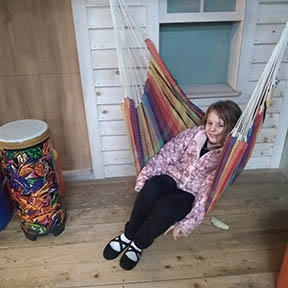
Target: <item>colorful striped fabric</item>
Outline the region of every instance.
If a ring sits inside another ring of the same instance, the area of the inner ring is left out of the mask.
[[[123,109],[126,122],[130,137],[131,144],[134,154],[137,175],[149,159],[159,152],[161,148],[166,143],[173,137],[177,135],[182,131],[188,128],[200,124],[204,114],[200,109],[190,102],[176,83],[163,62],[153,44],[149,39],[145,41],[151,53],[151,58],[148,70],[148,74],[140,104],[136,106],[133,100],[128,98],[124,98]]]
[[[247,136],[247,141],[242,141],[238,140],[236,136],[234,138],[231,134],[228,136],[224,145],[222,156],[214,179],[210,196],[207,202],[207,214],[212,209],[221,195],[235,180],[240,174],[244,168],[248,161],[253,151],[253,149],[256,143],[256,139],[259,133],[265,118],[265,112],[259,112],[256,116],[252,127],[249,132]]]

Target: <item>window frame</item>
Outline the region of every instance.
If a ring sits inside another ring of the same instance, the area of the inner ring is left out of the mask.
[[[236,0],[235,11],[215,12],[203,12],[204,0],[200,0],[201,4],[200,12],[182,13],[167,13],[167,0],[160,0],[156,1],[146,1],[146,8],[147,13],[146,18],[146,23],[147,35],[154,43],[157,49],[159,50],[160,29],[160,24],[171,23],[216,22],[233,21],[233,23],[235,33],[231,42],[228,71],[227,76],[227,86],[223,82],[223,87],[220,83],[213,93],[207,84],[207,89],[205,89],[205,85],[201,87],[197,87],[193,93],[187,93],[188,97],[192,96],[197,98],[208,97],[218,97],[222,96],[227,97],[232,97],[239,96],[245,89],[245,82],[248,81],[247,70],[249,67],[252,55],[253,41],[255,30],[257,20],[255,16],[258,6],[257,1],[251,0]],[[245,26],[247,31],[245,36],[244,30]],[[230,89],[227,89],[228,85]]]
[[[205,22],[209,22],[232,21],[243,21],[245,6],[245,0],[236,0],[235,11],[215,12],[203,12],[204,6],[204,0],[200,0],[200,12],[178,13],[167,13],[167,0],[159,0],[159,18],[160,24],[169,23],[182,23]]]

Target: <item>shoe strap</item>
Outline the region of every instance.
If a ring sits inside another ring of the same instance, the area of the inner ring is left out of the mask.
[[[132,246],[129,246],[129,247],[125,253],[126,254],[127,252],[131,252],[135,253],[135,254],[137,258],[137,262],[138,262],[142,254],[142,250],[140,251],[136,249]],[[128,257],[127,255],[126,257]]]
[[[110,242],[118,242],[120,247],[120,251],[123,251],[131,242],[131,241],[128,243],[120,239],[122,238],[119,236],[115,238]]]

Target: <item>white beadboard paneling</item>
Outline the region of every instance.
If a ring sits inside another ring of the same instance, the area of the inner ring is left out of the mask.
[[[128,164],[124,165],[112,165],[104,166],[105,174],[105,178],[115,177],[119,177],[134,176],[136,173],[134,164]]]
[[[280,166],[282,153],[284,153],[285,145],[285,141],[287,137],[288,133],[288,124],[287,126],[288,120],[288,115],[287,111],[288,103],[288,86],[286,86],[285,92],[284,92],[282,105],[279,118],[279,127],[277,133],[276,139],[275,139],[273,155],[272,154],[270,165],[271,168],[279,168]]]
[[[269,24],[261,25],[263,24],[258,24],[256,27],[256,36],[255,43],[260,44],[276,44],[280,38],[282,32],[284,28],[284,24]]]
[[[94,83],[96,87],[111,86],[119,86],[120,84],[119,70],[117,69],[94,69],[93,72],[94,79]]]
[[[102,6],[109,6],[109,0],[86,0],[86,5],[87,7]],[[125,0],[125,1],[129,6],[136,5],[145,5],[146,1],[144,0]]]
[[[130,148],[130,144],[128,136],[121,135],[119,136],[102,136],[102,145],[103,151],[114,151],[129,150]]]
[[[87,7],[87,14],[88,24],[88,28],[102,28],[100,29],[107,28],[113,28],[113,25],[111,11],[109,6],[99,6],[95,7]]]
[[[275,88],[273,96],[273,100],[276,97],[282,96],[286,88],[285,89],[286,84],[286,80],[282,80],[281,79]],[[249,81],[248,84],[248,91],[247,89],[248,95],[251,95],[255,88],[257,84],[257,81]]]
[[[91,51],[92,58],[93,68],[100,69],[105,69],[109,68],[118,69],[118,62],[117,53],[116,49],[95,49]],[[139,57],[140,53],[142,52],[141,49],[131,49],[130,52],[130,56],[133,58],[142,60],[143,57]],[[142,67],[146,66],[145,65],[144,61],[141,66]]]
[[[278,124],[279,118],[279,114],[277,113],[268,113],[267,112],[266,117],[263,124],[263,128],[276,128]]]
[[[105,69],[110,68],[117,69],[118,67],[118,62],[117,53],[116,49],[108,49],[104,50],[93,50],[91,51],[92,63],[93,66],[91,67],[99,69],[100,68]]]
[[[279,114],[273,114],[269,113],[271,114],[267,114],[263,127],[261,130],[257,139],[257,143],[273,143],[275,139],[277,131],[276,126],[277,122],[279,118]],[[127,134],[125,125],[124,121],[101,121],[100,124],[100,130],[101,136],[123,135]]]
[[[122,98],[121,91],[120,87],[106,87],[100,88],[102,87],[96,87],[95,91],[96,89],[97,102],[99,105],[104,104],[121,104],[122,102]]]
[[[273,147],[273,143],[256,143],[251,157],[255,157],[270,156],[272,155]]]
[[[269,44],[265,45],[254,45],[253,50],[252,62],[259,63],[264,62],[266,63],[269,59],[275,46],[275,44]],[[288,62],[288,49],[287,47],[283,56],[282,62]]]
[[[91,155],[91,159],[93,170],[93,177],[99,179],[104,177],[104,172],[101,142],[99,130],[98,115],[96,106],[97,104],[95,96],[93,74],[91,68],[91,62],[89,46],[89,37],[87,25],[86,8],[86,4],[85,0],[72,0],[72,8],[77,48],[81,78],[81,82],[83,91],[84,102],[86,114],[88,129],[89,140]]]
[[[115,38],[114,34],[114,30],[109,28],[105,28],[107,29],[89,29],[90,43],[90,48],[93,49],[116,49]],[[145,28],[143,27],[142,29],[145,36]]]
[[[280,113],[281,109],[281,107],[283,99],[282,97],[274,97],[270,106],[268,109],[269,113]]]
[[[251,157],[248,162],[245,168],[246,169],[268,169],[270,166],[270,161],[271,157],[267,156],[265,157]]]
[[[105,177],[111,177],[128,176],[135,175],[135,168],[133,162],[133,158],[130,153],[130,151],[123,151],[121,156],[121,151],[116,151],[114,152],[105,152],[103,153],[105,160]],[[270,158],[272,151],[272,144],[261,144],[263,145],[256,144],[252,156],[248,162],[245,169],[256,169],[269,168]],[[112,165],[116,162],[123,165]],[[125,163],[127,161],[131,161],[131,164]]]
[[[268,112],[271,113],[279,113],[280,111],[282,101],[282,97],[273,97],[272,103],[271,104],[269,108],[268,107]],[[245,104],[240,104],[238,103],[242,111],[243,111],[246,106],[246,102]],[[205,112],[207,110],[208,106],[199,106],[199,108],[203,110]],[[207,105],[208,105],[214,102],[214,98],[213,100],[209,99]],[[232,100],[234,100],[233,98]]]
[[[200,108],[202,109],[202,107],[205,112],[209,105],[217,101],[224,101],[229,99],[231,98],[225,97],[215,97],[211,98],[189,98],[189,100]],[[239,105],[245,105],[246,103],[245,99],[242,98],[244,97],[235,97],[230,99],[232,100]]]
[[[250,70],[251,68],[250,74],[249,81],[254,81],[259,79],[264,69],[266,64],[264,63],[253,63],[252,62]],[[277,76],[277,77],[279,80],[283,80],[287,79],[287,73],[288,63],[281,63]]]
[[[288,2],[284,3],[279,3],[278,1],[277,5],[268,5],[265,4],[259,5],[259,8],[258,23],[286,23],[288,19]]]
[[[135,163],[133,162],[134,160],[130,150],[126,150],[128,151],[104,151],[103,153],[104,165],[112,165],[127,164],[131,164]]]
[[[262,128],[257,138],[257,143],[274,143],[277,132],[277,129],[275,128]]]
[[[98,105],[98,109],[99,119],[101,121],[122,120],[123,120],[123,117],[120,105]]]
[[[116,49],[114,34],[114,30],[112,29],[91,29],[89,30],[90,44],[90,48],[93,49]]]
[[[118,120],[120,121],[100,121],[100,135],[103,136],[122,135],[127,135],[126,127],[124,121]]]
[[[91,28],[113,28],[113,25],[111,12],[110,7],[104,6],[102,7],[90,7],[87,9],[88,19],[88,27]],[[130,6],[129,9],[128,13],[133,17],[139,27],[144,27],[145,25],[145,6]]]

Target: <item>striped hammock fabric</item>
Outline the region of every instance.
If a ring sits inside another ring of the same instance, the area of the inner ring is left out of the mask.
[[[121,0],[110,0],[118,56],[123,97],[123,111],[128,130],[135,159],[136,173],[139,173],[141,169],[150,158],[158,152],[165,143],[185,129],[201,124],[204,113],[197,106],[190,102],[176,83],[159,55],[153,44],[149,39],[145,41],[141,30],[129,14],[127,5]],[[256,140],[265,118],[266,110],[271,102],[271,98],[276,81],[276,77],[288,40],[288,22],[282,33],[281,37],[264,69],[247,105],[238,121],[226,140],[223,149],[220,162],[218,166],[206,208],[207,214],[212,209],[225,189],[231,185],[244,168],[252,153]],[[144,60],[139,60],[141,55]]]
[[[177,85],[160,57],[153,44],[150,40],[146,40],[146,45],[151,53],[151,57],[148,69],[147,78],[144,88],[144,92],[142,96],[141,101],[136,107],[135,102],[127,97],[124,98],[124,116],[126,121],[135,158],[136,171],[139,173],[141,169],[150,158],[160,151],[164,144],[187,128],[199,125],[204,114],[201,110],[187,99],[182,91]]]

